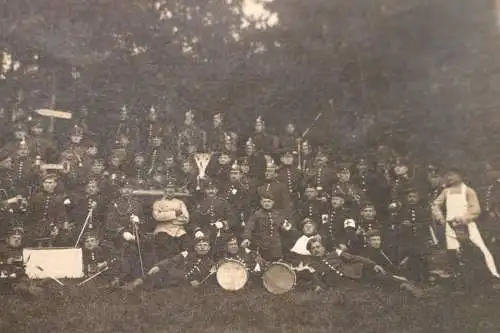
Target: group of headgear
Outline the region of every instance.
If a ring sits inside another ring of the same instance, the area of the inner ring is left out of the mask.
[[[376,281],[420,295],[422,290],[415,285],[430,283],[435,278],[428,258],[433,248],[443,246],[445,240],[436,225],[431,206],[444,189],[443,176],[437,166],[418,164],[382,145],[369,155],[341,156],[329,148],[328,140],[313,143],[299,134],[294,123],[284,121],[282,130],[269,131],[261,116],[256,119],[253,133],[244,135],[226,125],[223,112],[216,112],[208,129],[199,127],[194,110],[185,111],[183,124],[172,124],[152,106],[139,121],[132,119],[127,108],[122,107],[119,119],[107,125],[107,137],[98,137],[83,117],[73,120],[65,140],[57,140],[47,129],[47,119],[31,114],[15,121],[13,138],[0,150],[0,179],[3,191],[1,232],[5,241],[0,252],[2,264],[18,259],[23,248],[82,247],[84,273],[90,277],[97,274],[114,286],[128,289],[155,288],[183,284],[198,286],[216,281],[226,290],[238,290],[252,283],[262,283],[272,293],[283,293],[300,286],[321,290],[345,280]]]

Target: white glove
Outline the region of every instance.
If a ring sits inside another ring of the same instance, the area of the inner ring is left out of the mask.
[[[130,217],[130,221],[133,223],[139,223],[139,217],[136,215],[131,215]]]
[[[285,220],[283,224],[282,225],[282,229],[286,231],[287,231],[291,230],[292,226],[289,222],[288,220]]]
[[[185,251],[181,252],[181,254],[185,259],[188,255],[188,251]]]
[[[215,221],[215,226],[217,229],[221,229],[225,226],[224,225],[222,222],[218,221],[216,223]]]
[[[159,272],[160,270],[161,269],[157,266],[153,266],[148,272],[147,274],[149,275],[153,275]]]
[[[241,247],[245,248],[249,246],[250,244],[250,240],[246,239],[242,241],[241,246]]]
[[[135,240],[135,236],[133,235],[129,232],[124,232],[123,235],[123,239],[127,241],[131,241]]]
[[[202,231],[198,231],[195,233],[195,237],[196,239],[199,238],[204,237],[204,233]]]
[[[66,206],[71,204],[71,200],[68,198],[66,198],[63,203],[65,204],[63,205],[67,205]]]

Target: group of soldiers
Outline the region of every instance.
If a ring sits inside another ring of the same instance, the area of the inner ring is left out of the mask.
[[[91,276],[113,261],[112,284],[138,286],[167,267],[168,273],[152,284],[190,281],[194,287],[201,284],[217,262],[229,258],[241,260],[250,270],[274,262],[285,262],[294,267],[309,267],[308,272],[316,272],[309,281],[320,289],[327,274],[361,278],[359,271],[345,268],[349,262],[374,268],[377,275],[403,275],[406,281],[428,283],[432,276],[427,259],[430,249],[446,245],[445,229],[441,228],[433,204],[446,187],[442,170],[435,165],[421,165],[382,145],[368,155],[364,152],[347,158],[329,149],[327,137],[323,142],[310,142],[301,136],[292,122],[285,123],[282,133],[269,133],[261,116],[256,119],[253,133],[243,136],[226,126],[223,112],[214,113],[210,128],[204,129],[197,125],[195,111],[185,111],[183,124],[173,124],[164,120],[152,106],[140,122],[132,122],[127,108],[123,106],[118,122],[108,125],[107,138],[98,138],[87,125],[85,118],[76,118],[65,140],[58,143],[42,124],[46,119],[32,115],[16,120],[10,140],[0,151],[0,180],[3,191],[1,231],[7,241],[3,257],[20,247],[83,247],[85,272]],[[495,213],[498,184],[489,187],[486,211]],[[415,291],[410,284],[403,284],[409,289]]]

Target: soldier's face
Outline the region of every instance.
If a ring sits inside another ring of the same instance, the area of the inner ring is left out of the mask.
[[[95,182],[89,182],[86,187],[86,190],[87,194],[91,195],[95,195],[99,192],[99,188],[97,183]]]
[[[18,149],[18,156],[23,157],[24,157],[28,156],[29,152],[29,149],[26,147],[22,147]]]
[[[184,173],[188,173],[192,171],[193,169],[193,168],[190,162],[186,161],[184,162],[183,162],[182,166],[182,170]]]
[[[398,165],[394,167],[394,171],[397,176],[402,176],[408,173],[408,167],[405,165]]]
[[[175,195],[176,190],[175,187],[171,186],[165,188],[165,196],[168,198],[173,198]]]
[[[145,162],[145,160],[143,156],[137,156],[134,158],[134,162],[136,166],[143,166]]]
[[[266,170],[264,174],[265,178],[265,179],[270,180],[276,178],[277,174],[275,169],[268,169],[270,170]]]
[[[350,179],[351,175],[349,170],[344,169],[337,173],[337,175],[338,179],[342,182],[348,182]]]
[[[84,247],[88,250],[93,250],[97,248],[99,244],[99,243],[96,237],[87,237],[84,242]]]
[[[127,147],[129,145],[130,141],[127,136],[123,135],[121,135],[119,141],[120,145],[123,147]]]
[[[219,127],[222,123],[222,116],[220,114],[216,114],[215,116],[214,114],[213,121],[213,126],[215,127]]]
[[[413,205],[418,203],[419,199],[419,195],[416,193],[409,193],[407,196],[407,201],[408,203]]]
[[[43,127],[40,126],[40,125],[36,125],[31,128],[32,133],[36,135],[41,135],[44,131]]]
[[[174,165],[174,158],[172,157],[167,157],[164,162],[165,166],[168,167],[173,167]]]
[[[149,112],[149,113],[148,117],[149,121],[153,122],[157,120],[157,113],[155,112]]]
[[[378,249],[381,247],[382,241],[380,236],[371,236],[368,241],[368,244],[371,248]]]
[[[93,163],[92,168],[92,172],[95,174],[99,174],[103,171],[104,167],[103,163],[99,161],[97,161]]]
[[[454,172],[450,172],[446,174],[445,179],[447,185],[450,186],[454,186],[462,182],[461,176]]]
[[[197,146],[195,145],[188,145],[187,148],[187,153],[190,154],[196,153],[198,150]]]
[[[242,164],[241,167],[240,167],[243,174],[248,174],[250,170],[250,166],[247,164]]]
[[[311,149],[309,144],[306,142],[305,141],[302,145],[302,151],[305,155],[309,155],[311,153]]]
[[[280,160],[283,165],[287,165],[288,166],[293,164],[293,156],[289,155],[285,155],[280,157]]]
[[[81,142],[82,138],[82,136],[76,135],[71,135],[70,138],[71,142],[75,144],[79,144]]]
[[[331,204],[333,208],[339,208],[343,206],[345,202],[344,199],[344,198],[336,196],[335,196],[331,198]]]
[[[86,149],[88,155],[94,157],[92,156],[96,156],[98,151],[97,147],[93,145],[92,145],[88,147],[87,150]]]
[[[200,242],[196,244],[194,248],[195,249],[195,253],[200,256],[204,256],[208,254],[209,253],[211,248],[209,243],[207,242]]]
[[[26,137],[26,134],[28,134],[24,131],[15,131],[14,134],[15,138],[19,140],[21,140]]]
[[[53,193],[54,192],[57,185],[57,182],[53,179],[48,179],[44,180],[42,185],[44,190],[49,193]]]
[[[194,114],[189,112],[185,113],[185,124],[187,125],[191,125],[194,121]]]
[[[232,170],[230,173],[230,177],[229,177],[231,182],[236,182],[240,180],[241,180],[241,176],[242,176],[240,171],[238,170]]]
[[[315,162],[316,166],[325,166],[328,161],[327,157],[324,155],[318,155],[317,157],[316,155]]]
[[[257,122],[255,125],[255,131],[258,133],[262,132],[264,129],[264,124],[260,122]]]
[[[306,198],[306,199],[311,200],[317,197],[318,193],[316,189],[311,187],[309,187],[305,189],[304,194]]]
[[[225,154],[221,154],[218,159],[219,164],[224,165],[226,165],[230,163],[231,161],[231,157],[230,159],[229,155]]]
[[[310,252],[312,256],[321,257],[325,255],[326,251],[326,250],[322,243],[318,241],[316,241],[312,243],[310,247]]]
[[[289,134],[293,134],[295,131],[295,125],[293,124],[287,124],[286,128],[286,132]]]
[[[162,143],[162,139],[159,137],[154,137],[151,139],[151,143],[153,147],[159,147]]]
[[[304,235],[309,236],[314,235],[316,232],[316,228],[314,224],[310,222],[308,222],[304,224],[302,228],[302,231]]]
[[[429,181],[431,185],[433,188],[437,188],[437,187],[441,186],[441,185],[443,181],[442,177],[435,175],[429,177]]]
[[[246,145],[245,147],[245,151],[247,155],[251,155],[255,153],[255,147],[252,145]]]
[[[229,241],[227,245],[227,249],[228,253],[234,255],[238,253],[239,251],[239,245],[236,239]]]
[[[272,209],[274,205],[274,201],[272,199],[266,198],[262,198],[260,201],[262,208],[266,210],[270,210]]]
[[[360,160],[356,167],[359,173],[365,173],[368,169],[368,165],[366,161],[364,160]]]
[[[19,234],[15,234],[10,236],[7,238],[7,243],[9,247],[14,248],[19,248],[22,244],[22,236]]]
[[[364,208],[363,208],[361,212],[361,216],[366,220],[374,220],[376,216],[376,211],[374,207],[369,206]]]
[[[215,197],[217,195],[218,191],[217,187],[213,186],[209,186],[209,187],[205,189],[205,192],[208,197]]]
[[[120,157],[116,156],[112,156],[110,161],[113,166],[115,167],[119,167],[121,165],[122,161],[122,159]]]

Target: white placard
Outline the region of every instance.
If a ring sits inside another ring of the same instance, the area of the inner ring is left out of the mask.
[[[25,248],[23,251],[23,257],[26,267],[26,273],[30,279],[43,279],[52,277],[59,278],[80,278],[84,277],[83,268],[83,256],[81,248]]]

